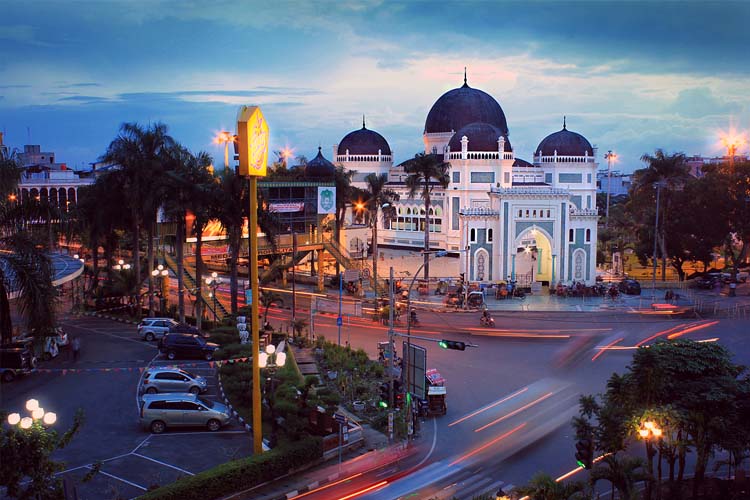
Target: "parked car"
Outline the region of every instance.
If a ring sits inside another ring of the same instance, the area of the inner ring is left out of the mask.
[[[159,343],[159,351],[171,360],[179,358],[201,358],[207,360],[213,359],[213,353],[220,347],[218,344],[207,342],[201,335],[193,334],[170,333],[163,336]]]
[[[626,279],[621,281],[618,285],[618,290],[622,293],[630,295],[641,295],[641,288],[640,284],[637,280],[631,279]]]
[[[178,368],[151,368],[144,375],[142,383],[142,391],[148,394],[153,394],[167,392],[173,392],[199,394],[207,390],[207,381],[204,377],[198,376]]]
[[[231,417],[229,410],[226,406],[220,403],[211,401],[194,394],[145,394],[140,403],[140,419],[141,425],[156,434],[164,432],[167,428],[185,426],[204,426],[211,431],[216,431],[228,423]]]
[[[735,283],[746,283],[748,276],[748,272],[744,271],[739,271],[735,278]],[[721,276],[723,282],[728,284],[732,282],[732,272],[724,272]]]
[[[137,329],[140,337],[145,340],[150,341],[163,337],[165,334],[169,333],[170,329],[180,324],[171,318],[145,318],[138,324]]]
[[[178,333],[195,334],[202,335],[202,333],[199,329],[194,326],[184,323],[178,323],[170,328],[168,333]]]
[[[27,347],[4,347],[0,349],[0,377],[3,382],[11,382],[18,376],[28,373],[34,369],[36,365],[36,359],[31,350]]]
[[[15,337],[11,343],[4,347],[29,349],[35,357],[47,361],[56,357],[59,355],[59,351],[58,336],[50,336],[37,338],[24,334],[23,336]]]

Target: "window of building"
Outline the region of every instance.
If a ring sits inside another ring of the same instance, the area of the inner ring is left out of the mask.
[[[532,215],[535,219],[537,216],[537,211],[535,210],[533,210],[533,215]]]
[[[574,229],[570,229],[569,232],[569,242],[572,243],[576,240],[575,239]]]
[[[527,219],[530,215],[530,212],[527,208],[527,210],[525,210],[525,216]]]
[[[582,183],[582,173],[559,173],[559,183]]]
[[[460,203],[458,197],[452,197],[451,208],[451,230],[459,230],[459,215]]]
[[[584,252],[580,250],[576,250],[574,257],[574,280],[583,280]]]
[[[472,228],[470,230],[470,243],[476,243],[476,229]]]
[[[510,174],[509,172],[505,172],[504,175],[504,183],[506,184],[510,184]]]
[[[589,173],[587,175],[587,183],[590,184],[591,184],[592,180],[592,175],[593,174]]]
[[[589,209],[593,208],[591,206],[591,196],[589,195],[587,195],[587,208]]]
[[[495,183],[495,177],[494,172],[471,172],[470,175],[471,183]]]
[[[551,173],[545,173],[545,183],[550,184],[552,184],[553,180],[553,174]]]
[[[576,208],[580,209],[581,207],[581,196],[571,196],[571,201],[575,206]]]
[[[494,229],[490,228],[488,229],[487,230],[487,242],[492,242],[493,240],[493,230]]]
[[[590,243],[591,239],[591,231],[590,229],[586,229],[585,234],[585,241],[586,243]]]
[[[518,212],[518,217],[521,218],[523,213],[522,210],[519,209]]]
[[[549,218],[551,217],[551,211],[548,209],[546,212],[546,217]]]
[[[455,183],[460,183],[460,171],[453,171],[452,174],[452,182]]]

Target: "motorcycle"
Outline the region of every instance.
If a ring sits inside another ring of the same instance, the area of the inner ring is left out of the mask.
[[[480,319],[480,324],[485,327],[494,328],[495,326],[495,319],[489,316],[481,316]]]

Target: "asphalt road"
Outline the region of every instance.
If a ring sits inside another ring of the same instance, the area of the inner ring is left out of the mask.
[[[206,361],[188,360],[169,362],[160,358],[154,344],[139,340],[134,326],[96,318],[82,317],[63,320],[61,324],[72,338],[78,336],[81,342],[81,357],[74,363],[70,349],[65,349],[58,358],[38,365],[38,371],[2,387],[0,405],[4,410],[24,412],[24,402],[33,396],[49,411],[53,411],[59,416],[55,428],[62,432],[71,425],[75,412],[80,409],[84,411],[85,423],[68,447],[55,453],[55,458],[66,462],[63,474],[79,481],[96,461],[102,462],[101,472],[91,481],[78,486],[80,500],[100,500],[112,498],[134,498],[152,486],[167,484],[182,476],[191,475],[232,459],[249,455],[252,449],[251,435],[245,432],[236,421],[219,431],[212,433],[200,428],[166,432],[160,435],[152,435],[139,425],[137,392],[143,369],[153,365],[178,364],[188,370],[207,377],[209,381],[208,399],[219,400],[214,369]]]

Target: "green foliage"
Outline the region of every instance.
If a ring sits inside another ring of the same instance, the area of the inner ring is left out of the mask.
[[[550,476],[541,471],[533,476],[531,480],[526,485],[514,488],[513,492],[521,496],[527,495],[536,500],[574,500],[589,498],[585,493],[585,485],[582,481],[564,482],[557,482]]]
[[[138,498],[141,500],[207,500],[220,498],[274,479],[288,473],[293,469],[303,466],[321,457],[323,452],[321,439],[316,437],[308,437],[300,441],[280,446],[260,455],[225,463],[196,475],[182,478],[169,485],[147,493]]]
[[[55,430],[45,428],[39,421],[35,421],[30,429],[22,429],[16,426],[3,426],[0,432],[0,455],[4,464],[0,469],[0,486],[6,488],[8,496],[23,499],[49,500],[62,498],[62,480],[54,475],[63,469],[63,463],[52,460],[51,456],[53,452],[68,445],[79,430],[83,422],[83,413],[80,409],[74,417],[73,425],[61,437]],[[7,417],[6,413],[1,413],[0,417],[4,422]]]
[[[224,360],[236,358],[252,356],[253,352],[252,346],[249,342],[248,344],[233,343],[231,344],[225,344],[214,353],[214,358],[218,360]]]

